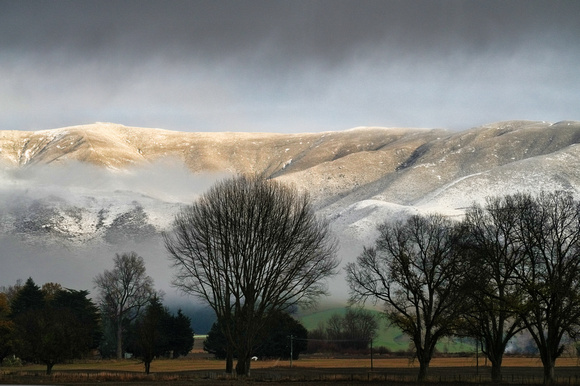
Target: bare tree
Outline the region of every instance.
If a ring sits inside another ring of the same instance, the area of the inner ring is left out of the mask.
[[[339,313],[334,313],[327,321],[325,330],[327,338],[330,340],[338,341],[343,339],[343,318]]]
[[[404,222],[388,223],[379,226],[380,235],[374,248],[365,248],[355,263],[350,263],[346,266],[347,278],[351,292],[351,302],[363,302],[368,299],[384,301],[388,319],[409,336],[414,344],[420,367],[418,377],[419,381],[424,381],[436,345],[440,338],[451,335],[457,325],[464,304],[463,293],[459,290],[464,280],[465,270],[464,261],[453,249],[455,238],[454,225],[447,219],[436,214],[424,217],[416,215]]]
[[[367,349],[372,340],[376,337],[379,325],[377,319],[373,313],[367,310],[361,308],[349,307],[343,316],[339,314],[333,314],[327,324],[327,333],[328,339],[337,341],[334,343],[343,350],[348,349],[353,349],[358,350]]]
[[[492,364],[491,375],[494,382],[501,382],[501,367],[506,346],[513,336],[525,328],[518,314],[520,303],[522,299],[522,288],[517,281],[517,270],[524,257],[522,245],[519,241],[516,233],[520,209],[512,196],[489,198],[485,206],[474,205],[467,210],[463,223],[462,252],[469,263],[469,277],[466,295],[471,300],[465,316],[464,332],[482,342],[482,350]]]
[[[344,338],[354,342],[353,347],[367,349],[372,340],[376,338],[379,325],[378,321],[374,314],[367,310],[360,308],[349,307],[344,315],[343,322]]]
[[[284,311],[300,304],[310,304],[327,291],[323,280],[334,274],[337,263],[335,255],[336,244],[329,232],[327,223],[316,218],[307,195],[274,181],[269,181],[257,176],[238,176],[219,182],[193,204],[185,208],[176,216],[173,231],[164,235],[166,247],[175,268],[173,284],[184,292],[197,296],[213,308],[229,345],[230,358],[233,348],[238,353],[236,372],[242,375],[249,374],[251,354],[258,336],[271,315],[278,311]]]
[[[20,290],[23,286],[23,280],[21,279],[17,279],[15,284],[14,285],[6,286],[0,286],[0,292],[6,295],[6,297],[9,303],[13,303],[12,302],[17,295]]]
[[[563,353],[562,339],[565,334],[576,336],[580,322],[580,203],[567,193],[543,193],[537,197],[523,194],[516,195],[514,199],[520,209],[519,215],[518,234],[526,256],[518,268],[518,279],[525,294],[520,311],[523,320],[539,350],[544,369],[544,383],[550,383],[554,381],[555,360]]]
[[[372,312],[362,308],[348,307],[343,316],[341,312],[333,313],[326,322],[320,322],[318,326],[315,330],[309,332],[309,337],[314,342],[318,341],[318,343],[309,344],[312,352],[316,352],[321,349],[333,351],[358,350],[366,350],[376,337],[379,326],[379,318]]]
[[[99,301],[104,314],[111,319],[116,329],[116,355],[119,360],[123,357],[123,336],[124,324],[132,321],[137,318],[142,308],[146,306],[154,294],[153,279],[146,275],[146,270],[143,258],[134,252],[117,254],[114,259],[114,269],[105,271],[95,277],[94,282],[99,293]]]

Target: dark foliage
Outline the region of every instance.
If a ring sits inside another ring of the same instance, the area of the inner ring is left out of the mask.
[[[127,349],[136,357],[142,359],[145,367],[145,372],[149,375],[151,362],[158,357],[177,357],[181,355],[187,355],[193,347],[193,332],[190,319],[186,317],[179,310],[177,316],[171,315],[165,306],[164,307],[158,297],[152,298],[143,315],[135,321],[134,325],[131,329],[128,339],[128,345]]]
[[[293,359],[298,359],[300,354],[306,351],[307,345],[308,332],[301,323],[285,312],[278,312],[271,319],[262,335],[257,340],[255,348],[252,351],[252,356],[256,356],[260,358],[272,358],[289,359],[291,350],[293,355]],[[204,350],[214,355],[219,359],[225,359],[227,355],[227,348],[228,342],[220,328],[219,324],[217,321],[212,327],[204,343]],[[233,351],[234,356],[237,356],[237,352]],[[292,343],[290,338],[292,335]]]
[[[173,358],[177,358],[180,356],[187,356],[192,349],[194,344],[194,332],[191,326],[191,319],[183,314],[181,309],[179,309],[176,316],[171,316],[168,322],[168,344],[169,348],[172,353]]]
[[[227,355],[228,340],[225,336],[220,327],[219,322],[214,322],[204,341],[203,347],[205,351],[209,353],[214,355],[218,359],[226,359]]]
[[[307,345],[308,332],[302,324],[286,312],[279,312],[271,320],[259,341],[254,351],[254,355],[259,357],[289,359],[291,350],[290,343],[290,337],[292,337],[292,359],[298,359],[300,353],[306,351]]]
[[[97,308],[87,296],[88,291],[61,290],[55,293],[52,299],[42,299],[42,293],[30,278],[13,302],[18,305],[17,313],[13,313],[13,319],[15,326],[15,353],[25,360],[45,363],[47,367],[47,374],[51,373],[53,366],[66,360],[83,357],[93,348],[97,346],[99,334],[99,319]],[[43,300],[40,304],[39,299]]]
[[[12,317],[16,317],[20,314],[33,309],[38,309],[44,307],[44,296],[40,288],[34,282],[32,278],[28,278],[26,282],[18,292],[12,302],[11,307],[11,313]]]
[[[150,374],[150,365],[154,358],[164,355],[169,349],[169,342],[168,333],[170,316],[167,310],[163,306],[158,298],[154,296],[151,300],[144,314],[136,321],[128,343],[128,349],[136,357],[142,359],[144,364],[146,373]]]
[[[0,362],[1,364],[3,359],[14,352],[14,329],[15,327],[13,321],[9,319],[10,313],[10,308],[8,298],[4,293],[0,293]]]

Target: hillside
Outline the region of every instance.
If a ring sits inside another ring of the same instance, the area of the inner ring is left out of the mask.
[[[403,205],[416,205],[442,195],[447,190],[470,178],[493,180],[499,172],[499,185],[519,170],[536,169],[533,165],[541,162],[543,168],[553,169],[558,160],[577,155],[574,146],[580,141],[580,122],[562,122],[554,124],[542,122],[513,121],[492,124],[460,132],[433,129],[359,128],[345,131],[310,134],[216,133],[192,133],[129,127],[114,124],[102,123],[35,132],[15,131],[0,131],[0,162],[7,167],[29,168],[40,165],[60,165],[78,161],[117,171],[153,163],[163,159],[177,160],[194,173],[262,173],[270,177],[293,183],[309,191],[323,206],[339,201],[351,203],[374,197],[382,201]],[[557,173],[563,185],[568,178],[575,179],[570,170],[545,170],[549,174]]]
[[[373,346],[376,348],[383,346],[392,352],[404,352],[412,348],[409,337],[402,332],[398,327],[392,325],[386,318],[382,311],[370,308],[369,310],[375,317],[378,322],[377,336],[373,340]],[[346,311],[346,307],[338,307],[315,311],[304,315],[298,315],[298,318],[305,328],[310,331],[323,327],[327,327],[329,319],[334,315],[344,315]],[[437,345],[437,351],[444,353],[474,352],[474,345],[470,342],[457,338],[443,338]]]
[[[490,124],[459,132],[440,129],[378,128],[367,127],[338,132],[290,134],[238,133],[187,133],[100,123],[41,131],[0,131],[0,259],[6,268],[0,274],[0,284],[8,284],[15,279],[35,275],[38,282],[57,281],[65,274],[73,288],[90,287],[90,279],[108,264],[113,254],[130,249],[144,255],[158,286],[170,292],[170,275],[159,234],[170,226],[173,216],[181,205],[191,202],[217,179],[236,173],[260,173],[310,192],[319,215],[329,218],[341,245],[340,255],[344,264],[354,259],[363,246],[374,241],[376,224],[405,213],[436,211],[459,217],[465,207],[488,196],[513,192],[565,189],[577,194],[580,190],[580,122],[558,122],[509,121]],[[345,281],[336,279],[330,284],[333,295],[342,298],[347,296]]]

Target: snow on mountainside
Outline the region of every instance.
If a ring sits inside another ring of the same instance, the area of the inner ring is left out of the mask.
[[[489,196],[519,191],[566,190],[578,193],[580,186],[580,122],[549,123],[526,121],[511,121],[491,124],[460,132],[437,129],[361,128],[338,132],[291,134],[235,133],[191,133],[133,127],[104,123],[33,132],[19,131],[0,131],[0,259],[6,268],[0,276],[2,282],[32,275],[22,267],[45,267],[46,281],[52,280],[53,263],[59,254],[73,267],[85,256],[93,265],[76,279],[85,283],[108,263],[112,254],[131,248],[150,260],[158,279],[169,282],[169,274],[159,233],[170,226],[173,216],[181,205],[191,202],[217,179],[236,173],[261,173],[310,192],[319,215],[329,218],[341,244],[342,263],[353,260],[362,247],[373,242],[378,223],[412,213],[439,212],[459,218],[464,208]],[[331,286],[331,291],[346,297],[344,282]]]

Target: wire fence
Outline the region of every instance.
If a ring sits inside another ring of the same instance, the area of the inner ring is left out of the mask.
[[[153,373],[149,375],[139,373],[119,371],[93,371],[72,370],[68,371],[56,371],[49,376],[40,371],[17,371],[0,373],[0,383],[20,383],[24,380],[31,384],[46,383],[88,383],[111,382],[164,382],[196,381],[201,384],[206,380],[218,381],[239,379],[235,374],[227,374],[222,371],[195,370],[195,371]],[[415,384],[417,375],[416,369],[383,369],[376,371],[365,369],[312,369],[283,367],[285,368],[259,369],[252,371],[249,377],[244,377],[244,381],[289,383],[304,382],[332,382],[352,384],[366,383],[393,384]],[[476,374],[473,369],[459,368],[433,368],[426,380],[427,383],[438,384],[491,384],[491,379],[488,373],[481,371]],[[517,368],[505,368],[501,384],[520,385],[532,385],[543,384],[543,376],[541,369]],[[580,367],[559,369],[560,374],[555,378],[555,385],[580,385]]]

